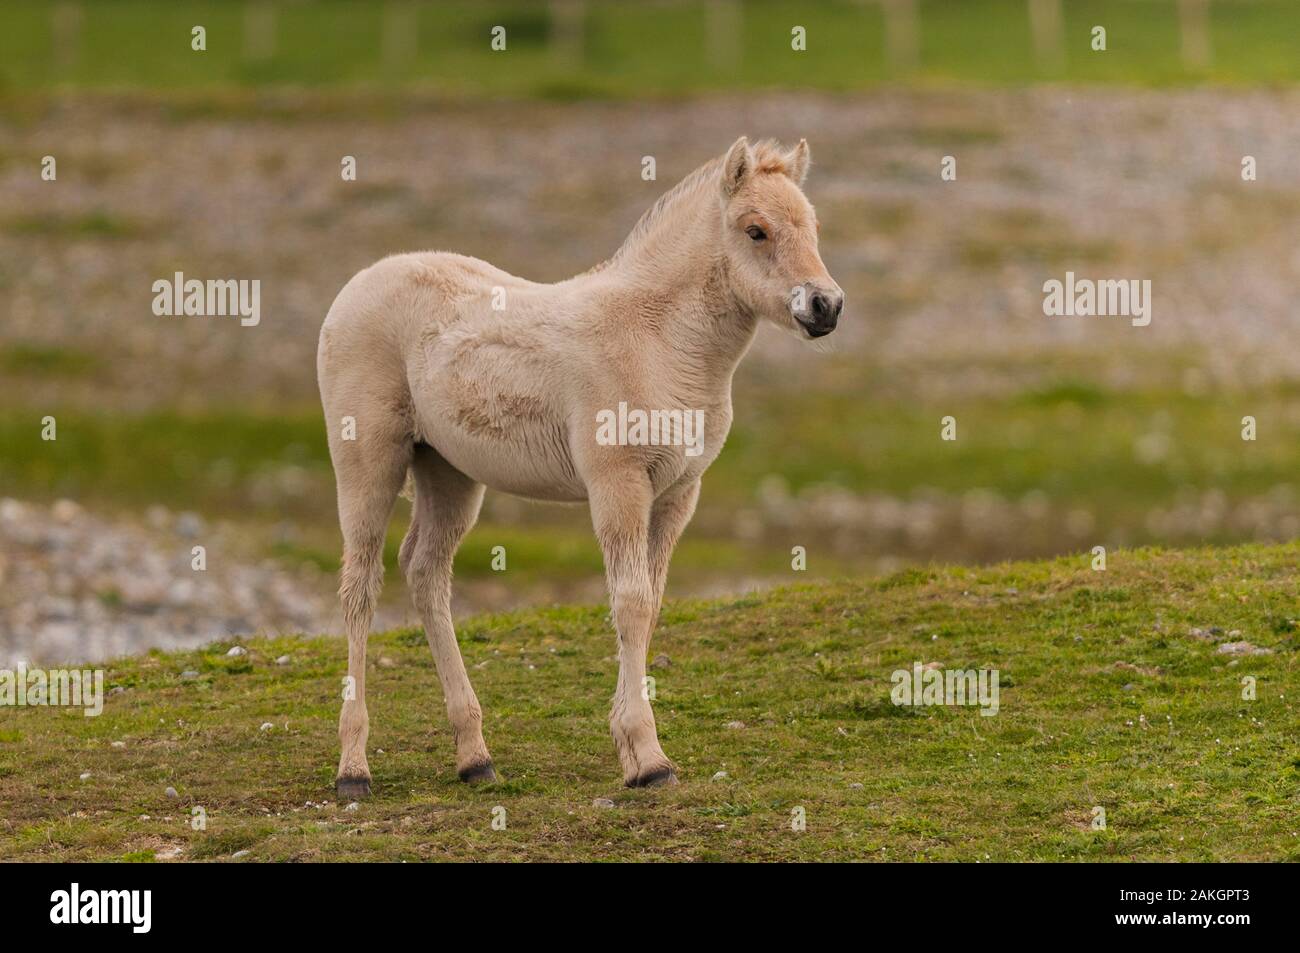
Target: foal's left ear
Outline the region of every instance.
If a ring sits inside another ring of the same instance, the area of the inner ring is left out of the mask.
[[[802,187],[806,179],[811,162],[810,148],[806,139],[801,139],[797,146],[788,153],[784,160],[789,175],[796,184]]]
[[[724,196],[731,197],[743,186],[753,171],[755,163],[754,156],[746,137],[741,136],[732,145],[724,158],[721,185]]]

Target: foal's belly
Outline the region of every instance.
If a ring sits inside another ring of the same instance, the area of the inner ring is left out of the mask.
[[[586,500],[586,489],[574,466],[569,439],[565,396],[573,381],[558,379],[555,369],[557,360],[542,327],[525,321],[509,322],[473,303],[462,305],[463,314],[455,321],[427,328],[420,349],[407,368],[419,436],[462,473],[491,488],[531,499],[566,502]],[[526,302],[515,302],[516,309],[526,311]]]
[[[459,471],[492,489],[533,500],[552,502],[581,502],[587,499],[586,487],[577,476],[566,446],[558,449],[556,432],[551,427],[517,426],[507,440],[469,434],[452,422],[433,423],[424,435],[425,440]]]

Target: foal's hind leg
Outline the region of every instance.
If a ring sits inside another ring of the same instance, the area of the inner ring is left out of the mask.
[[[370,793],[370,775],[365,750],[368,733],[368,715],[365,702],[366,644],[383,580],[383,549],[388,521],[410,460],[410,439],[401,432],[400,422],[365,420],[359,422],[355,441],[338,438],[339,419],[327,413],[327,424],[330,428],[330,447],[336,476],[340,522],[344,542],[343,565],[339,592],[348,644],[348,674],[339,724],[341,751],[336,787],[340,799],[352,800]]]
[[[492,762],[482,736],[480,708],[463,663],[452,624],[450,606],[453,554],[477,518],[485,488],[453,468],[432,448],[422,445],[416,447],[413,465],[416,493],[412,523],[401,548],[399,563],[405,575],[413,601],[422,618],[441,684],[456,746],[456,766],[460,779],[471,782],[496,780]]]

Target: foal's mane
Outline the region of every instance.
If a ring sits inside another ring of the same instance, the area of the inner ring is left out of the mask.
[[[598,272],[626,258],[641,246],[647,237],[664,219],[668,218],[682,206],[689,204],[701,191],[714,190],[711,194],[716,194],[721,166],[725,156],[717,156],[691,172],[665,193],[641,216],[613,256],[590,269],[585,274]],[[750,144],[755,160],[754,173],[788,173],[784,150],[776,140],[767,139]]]

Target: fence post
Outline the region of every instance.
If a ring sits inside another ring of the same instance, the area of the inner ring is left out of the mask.
[[[390,72],[400,71],[415,58],[418,48],[418,18],[416,5],[408,0],[387,0],[382,9],[381,34],[381,58],[384,69]]]
[[[549,39],[551,56],[557,64],[568,69],[577,69],[581,67],[584,44],[584,29],[586,17],[586,4],[581,0],[550,0],[550,34]]]
[[[707,56],[715,71],[732,72],[740,65],[743,42],[743,8],[740,0],[708,0],[706,7],[706,30]]]
[[[245,59],[251,61],[264,61],[274,57],[276,41],[276,10],[268,0],[246,0],[244,11],[243,36],[243,50]]]
[[[882,0],[885,19],[886,47],[888,59],[895,70],[901,72],[907,72],[915,69],[919,62],[919,33],[915,0]]]
[[[1212,55],[1209,27],[1209,0],[1179,0],[1179,13],[1182,59],[1185,67],[1191,70],[1200,70],[1210,67]]]
[[[80,35],[83,17],[82,3],[71,0],[61,0],[52,7],[51,20],[54,64],[60,72],[70,71],[75,67],[80,51]]]
[[[1064,65],[1064,42],[1061,0],[1029,0],[1029,14],[1035,58],[1040,70],[1048,72],[1059,71]]]

